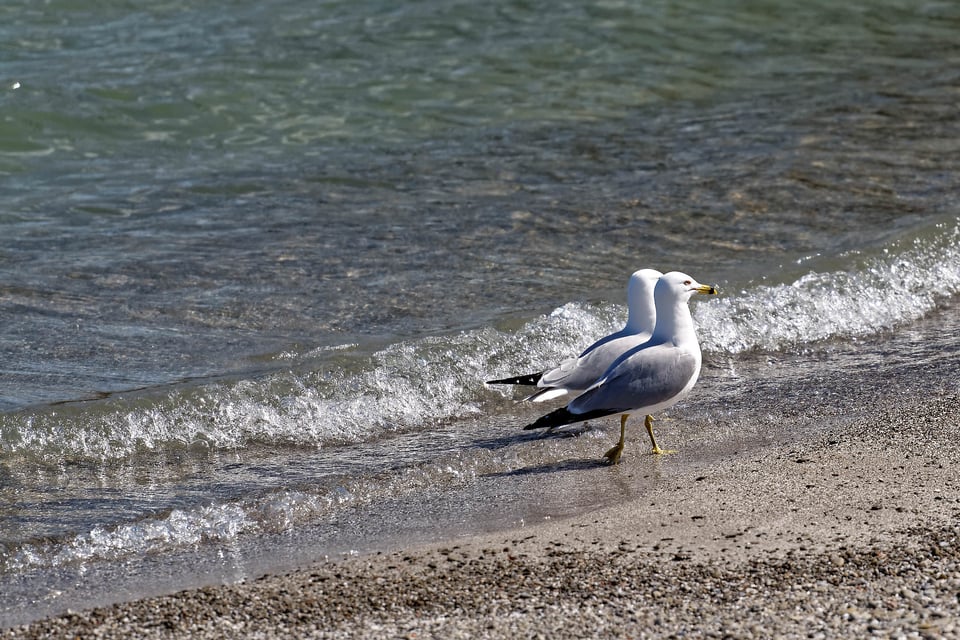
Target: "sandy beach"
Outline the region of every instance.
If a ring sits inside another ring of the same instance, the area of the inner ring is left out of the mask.
[[[654,487],[641,498],[583,515],[450,542],[317,564],[285,575],[269,575],[244,583],[198,589],[60,616],[2,632],[8,638],[180,638],[401,637],[405,638],[762,637],[954,637],[960,634],[960,437],[956,393],[943,391],[908,406],[879,406],[870,418],[819,431],[809,440],[768,446],[704,465]],[[634,456],[614,472],[632,474],[650,460]]]

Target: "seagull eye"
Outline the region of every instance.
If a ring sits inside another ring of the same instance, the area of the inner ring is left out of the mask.
[[[691,280],[687,280],[682,283],[686,286],[688,286],[692,284],[692,282]]]

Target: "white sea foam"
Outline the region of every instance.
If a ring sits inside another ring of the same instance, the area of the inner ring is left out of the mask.
[[[276,489],[234,501],[174,509],[167,512],[112,526],[97,526],[87,532],[39,542],[25,542],[12,549],[0,550],[0,574],[18,572],[37,567],[82,566],[89,562],[122,560],[133,556],[196,547],[202,544],[226,545],[243,535],[286,532],[340,509],[365,505],[382,499],[444,486],[449,487],[471,481],[477,474],[502,471],[509,465],[496,454],[480,450],[469,456],[454,456],[442,462],[431,461],[367,475],[359,475],[343,479],[340,483],[325,487],[320,484],[300,489]]]
[[[697,306],[694,316],[700,330],[701,344],[705,351],[716,351],[734,354],[753,349],[777,351],[832,338],[846,339],[869,335],[918,319],[933,310],[941,301],[960,292],[960,225],[937,225],[940,232],[933,237],[917,237],[888,247],[880,255],[856,261],[856,268],[845,271],[811,272],[790,283],[776,286],[760,286],[722,297],[710,304]]]
[[[165,516],[124,524],[113,528],[97,527],[86,533],[74,536],[62,541],[24,544],[2,562],[4,571],[20,571],[28,567],[61,566],[97,560],[116,560],[131,556],[195,545],[207,541],[224,541],[233,539],[242,532],[254,529],[257,525],[239,505],[223,504],[203,507],[193,510],[174,510]]]
[[[587,344],[622,325],[625,310],[621,305],[569,303],[510,332],[491,328],[397,343],[368,356],[337,352],[330,368],[321,363],[314,369],[176,391],[162,397],[122,399],[0,417],[0,444],[5,454],[54,459],[120,459],[136,453],[181,448],[239,449],[252,444],[324,447],[380,439],[385,433],[410,431],[484,412],[513,391],[488,387],[482,382],[493,377],[538,371],[580,351]],[[934,233],[897,243],[872,257],[853,256],[844,260],[850,269],[808,273],[787,284],[756,286],[694,302],[693,310],[703,351],[732,354],[753,350],[790,350],[819,340],[856,338],[898,326],[928,314],[945,297],[960,293],[960,234],[956,223],[940,225]]]
[[[495,399],[483,381],[505,366],[534,369],[577,351],[583,341],[610,331],[619,322],[617,306],[592,307],[570,304],[530,323],[514,334],[488,329],[394,344],[368,357],[359,358],[338,369],[276,374],[261,379],[209,385],[196,389],[177,390],[162,397],[121,399],[0,417],[0,444],[6,454],[52,459],[118,459],[137,453],[176,448],[239,448],[253,443],[319,446],[360,442],[377,438],[388,432],[417,429],[427,424],[478,414],[484,403]]]

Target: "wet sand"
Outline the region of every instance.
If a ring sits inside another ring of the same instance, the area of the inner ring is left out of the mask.
[[[318,564],[285,575],[270,575],[245,583],[205,588],[69,614],[1,632],[1,637],[32,638],[103,637],[181,638],[398,637],[408,638],[759,637],[947,637],[960,635],[960,471],[960,398],[954,391],[943,391],[909,405],[879,406],[871,415],[821,430],[809,440],[770,446],[692,468],[659,484],[639,498],[584,515],[451,542]],[[646,462],[635,457],[623,461],[622,473]]]

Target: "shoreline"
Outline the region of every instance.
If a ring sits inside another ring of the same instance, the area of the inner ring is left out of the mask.
[[[722,637],[897,634],[936,637],[960,632],[960,497],[950,487],[960,486],[960,427],[953,418],[958,394],[945,391],[909,406],[878,406],[871,416],[826,429],[804,441],[776,444],[685,470],[628,501],[585,514],[447,542],[326,562],[245,582],[191,590],[54,617],[0,631],[0,638],[102,637],[191,638],[216,637],[490,637],[669,637],[689,634]],[[644,464],[636,458],[621,467]]]

